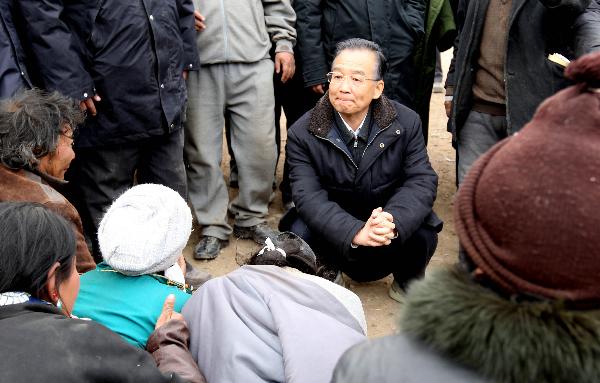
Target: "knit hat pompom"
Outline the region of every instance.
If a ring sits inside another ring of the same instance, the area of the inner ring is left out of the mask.
[[[114,269],[124,274],[133,276],[161,272],[174,265],[181,254],[191,233],[192,217],[190,210],[185,200],[175,191],[165,186],[153,184],[142,184],[133,187],[116,199],[104,216],[99,226],[98,237],[100,248],[104,261]]]
[[[570,64],[565,71],[565,76],[572,81],[578,83],[586,83],[589,88],[600,88],[600,52],[596,52],[584,56]]]

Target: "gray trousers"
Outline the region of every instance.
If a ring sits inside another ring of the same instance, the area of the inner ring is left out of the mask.
[[[494,145],[503,139],[507,137],[507,124],[505,116],[495,116],[471,110],[464,124],[458,132],[457,139],[458,160],[457,175],[459,185],[461,184],[465,176],[472,165],[477,159]]]
[[[264,222],[268,211],[268,203],[271,192],[276,159],[274,122],[273,63],[269,58],[255,63],[234,63],[203,65],[198,72],[189,72],[188,85],[188,105],[185,138],[184,156],[186,164],[189,197],[198,222],[202,227],[202,235],[227,240],[233,229],[227,222],[229,195],[221,169],[224,124],[226,114],[230,117],[231,131],[231,146],[237,162],[239,178],[239,194],[231,203],[230,210],[235,216],[235,224],[241,227],[251,226]]]

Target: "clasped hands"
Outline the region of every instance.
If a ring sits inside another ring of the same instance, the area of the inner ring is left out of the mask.
[[[363,246],[368,246],[375,247],[389,245],[393,239],[397,236],[397,234],[393,220],[393,216],[389,213],[384,211],[382,207],[378,207],[372,211],[371,215],[363,227],[355,236],[352,241],[352,245]]]

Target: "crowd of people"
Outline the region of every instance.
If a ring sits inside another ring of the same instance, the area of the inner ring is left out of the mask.
[[[339,0],[141,0],[129,1],[0,0],[0,343],[0,376],[2,381],[295,382],[534,382],[600,381],[600,265],[595,258],[598,220],[594,207],[600,196],[600,0],[409,0],[405,1]],[[444,225],[433,210],[439,180],[426,151],[431,91],[439,91],[439,52],[452,48],[453,56],[445,86],[445,105],[456,158],[455,227],[460,245],[457,265],[425,273]],[[361,283],[393,274],[388,296],[403,305],[399,334],[367,341],[367,323],[360,298],[345,287],[342,275]],[[201,231],[191,257],[207,261],[217,258],[232,236],[255,241],[262,248],[240,269],[215,278],[183,257],[195,219]],[[285,212],[276,228],[267,225],[268,208],[279,186]],[[222,173],[223,136],[231,156],[229,186]],[[282,181],[277,186],[275,170],[278,160],[284,161]],[[288,129],[284,155],[280,156],[281,129]],[[278,126],[283,111],[288,126]],[[240,191],[230,200],[229,187]]]

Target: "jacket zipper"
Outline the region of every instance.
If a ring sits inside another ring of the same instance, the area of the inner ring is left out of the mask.
[[[366,152],[367,148],[370,146],[380,133],[381,133],[387,129],[391,126],[391,123],[385,127],[377,132],[373,138],[369,141],[365,147],[364,151],[363,151],[362,155],[363,157]]]
[[[348,153],[335,144],[334,142],[327,138],[316,135],[313,135],[316,137],[320,139],[330,143],[345,155],[351,162],[358,171],[358,167],[354,161],[348,154]],[[363,157],[367,149],[373,142],[377,137],[380,134],[391,126],[392,125],[391,123],[385,127],[384,128],[379,130],[375,135],[367,144],[362,154]],[[355,148],[356,146],[356,140],[355,142]]]
[[[356,169],[357,171],[358,169],[358,167],[354,161],[348,154],[348,153],[339,147],[332,141],[329,139],[316,135],[314,136],[322,140],[326,141],[330,143],[340,151],[349,159]]]

